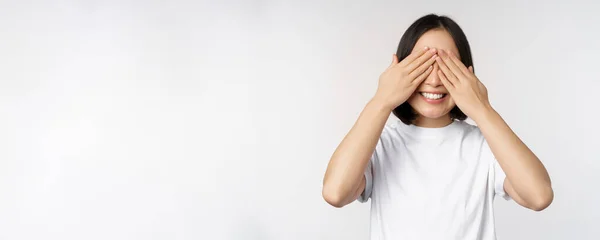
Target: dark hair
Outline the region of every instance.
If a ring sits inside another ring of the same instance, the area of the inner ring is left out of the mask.
[[[420,18],[410,25],[401,38],[396,54],[400,62],[411,53],[416,43],[423,34],[433,29],[444,29],[450,34],[454,41],[458,50],[461,61],[466,66],[473,66],[472,55],[471,56],[470,46],[464,33],[457,23],[448,17],[446,16],[440,16],[433,14],[429,14]],[[404,102],[393,110],[393,114],[397,117],[404,123],[408,125],[412,124],[417,116],[413,109],[408,102]],[[457,120],[464,120],[468,117],[456,106],[449,113],[451,118]]]

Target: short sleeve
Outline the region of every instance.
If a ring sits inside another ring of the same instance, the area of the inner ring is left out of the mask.
[[[371,195],[373,187],[373,172],[372,163],[375,156],[375,154],[373,154],[373,156],[368,163],[367,167],[366,167],[364,172],[365,180],[365,188],[361,194],[359,196],[357,200],[362,203],[367,202]]]
[[[368,199],[372,197],[373,190],[376,189],[374,182],[375,177],[378,170],[377,167],[380,160],[386,156],[385,152],[384,143],[389,143],[389,132],[391,129],[389,125],[386,125],[383,130],[364,172],[365,182],[365,188],[362,193],[358,196],[357,201],[364,203],[368,201]]]
[[[490,168],[489,175],[489,179],[493,188],[494,192],[494,196],[499,196],[506,200],[511,200],[510,196],[505,192],[504,187],[504,182],[506,178],[505,173],[496,159],[493,154],[487,142],[484,140],[482,151],[482,157],[488,160]]]
[[[511,199],[509,195],[506,192],[504,188],[504,182],[506,178],[506,176],[503,170],[495,158],[494,159],[492,165],[493,165],[494,179],[494,188],[495,194],[496,196],[500,196],[506,200],[510,200]]]

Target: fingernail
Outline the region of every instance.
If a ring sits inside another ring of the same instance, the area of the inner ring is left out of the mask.
[[[425,50],[429,49],[429,47],[425,46],[424,48]]]

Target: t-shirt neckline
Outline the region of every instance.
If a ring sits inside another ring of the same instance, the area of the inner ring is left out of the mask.
[[[417,126],[413,124],[407,125],[400,121],[397,123],[403,131],[415,137],[439,137],[446,136],[460,125],[460,121],[453,120],[451,123],[443,127],[434,128],[422,127]]]

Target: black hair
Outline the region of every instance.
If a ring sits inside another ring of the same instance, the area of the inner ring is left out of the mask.
[[[465,34],[457,23],[447,16],[441,16],[433,14],[428,14],[418,19],[412,24],[408,28],[403,35],[400,40],[396,54],[398,56],[398,60],[401,61],[411,53],[416,43],[422,35],[430,30],[437,29],[441,29],[445,30],[450,34],[454,41],[459,53],[460,59],[465,66],[473,66],[473,62],[470,47]],[[393,114],[397,117],[404,123],[408,125],[412,124],[417,117],[417,115],[408,102],[404,102],[393,110]],[[450,117],[454,120],[464,120],[468,117],[456,106],[450,111]]]

